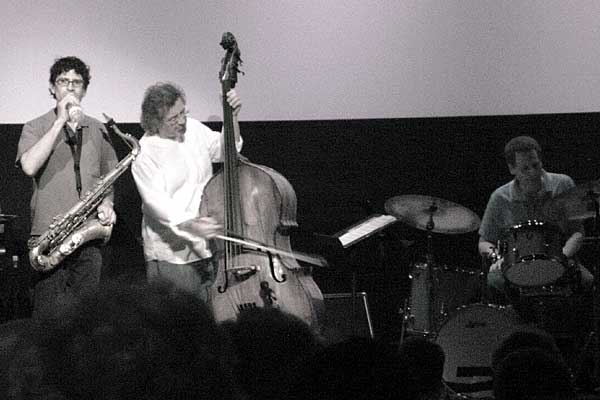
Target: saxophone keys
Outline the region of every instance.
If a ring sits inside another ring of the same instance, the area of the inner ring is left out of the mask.
[[[60,253],[64,255],[68,255],[72,253],[76,248],[78,248],[83,239],[83,235],[81,233],[77,232],[72,235],[70,240],[60,245],[59,249]]]

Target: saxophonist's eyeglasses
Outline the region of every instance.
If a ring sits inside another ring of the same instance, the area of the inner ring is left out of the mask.
[[[72,84],[74,88],[79,88],[83,87],[84,81],[80,79],[76,79],[70,80],[66,78],[57,78],[55,82],[57,86],[64,87],[68,87],[70,83],[71,84]]]

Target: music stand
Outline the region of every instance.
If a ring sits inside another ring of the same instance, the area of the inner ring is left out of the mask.
[[[357,307],[356,303],[357,287],[357,268],[350,261],[347,256],[347,250],[351,247],[382,230],[388,226],[396,222],[396,218],[390,215],[378,214],[374,214],[332,235],[314,234],[317,244],[317,248],[314,252],[321,255],[332,264],[349,264],[352,266],[351,271],[351,310],[352,314],[351,323],[351,331],[354,336],[357,332],[356,325],[356,313]]]

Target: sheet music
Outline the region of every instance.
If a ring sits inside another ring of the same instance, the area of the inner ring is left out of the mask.
[[[390,215],[374,215],[362,221],[335,235],[341,243],[344,248],[346,248],[355,243],[367,237],[389,225],[397,221],[397,219]]]

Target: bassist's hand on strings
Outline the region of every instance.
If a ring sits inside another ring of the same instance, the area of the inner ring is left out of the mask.
[[[229,124],[228,129],[232,129],[234,136],[235,141],[238,152],[241,147],[241,142],[240,129],[238,119],[238,115],[240,111],[242,106],[242,102],[235,89],[229,89],[226,93],[226,95],[222,97],[227,103],[230,109],[226,108],[225,102],[223,102],[224,110],[228,109],[229,112],[225,113],[230,115],[230,117],[225,119]],[[223,131],[224,133],[226,128],[226,124],[224,124]]]
[[[178,225],[179,228],[192,234],[192,235],[208,239],[214,238],[217,235],[223,233],[223,225],[221,224],[215,219],[211,217],[198,217],[184,222]]]
[[[228,104],[231,106],[233,116],[236,117],[239,113],[242,106],[242,103],[235,89],[231,89],[227,92],[226,96]]]

